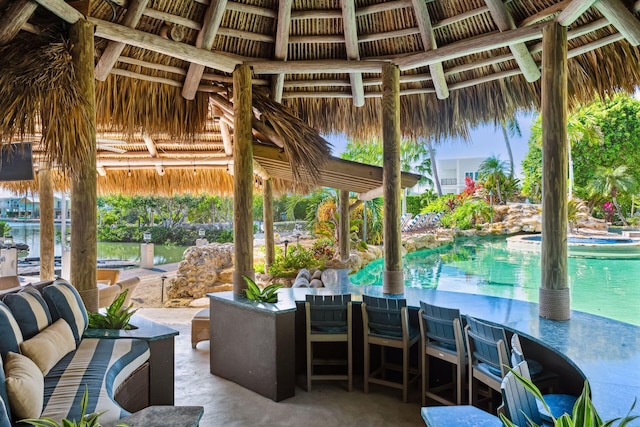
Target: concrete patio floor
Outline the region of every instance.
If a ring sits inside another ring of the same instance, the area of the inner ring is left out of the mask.
[[[274,402],[236,384],[211,374],[209,368],[209,342],[200,342],[196,349],[192,349],[190,338],[190,321],[199,308],[156,309],[146,308],[138,310],[139,315],[175,328],[180,332],[175,341],[175,405],[199,405],[204,407],[204,416],[200,425],[204,427],[225,426],[303,426],[307,427],[352,426],[424,426],[420,413],[420,401],[419,384],[413,383],[408,404],[403,403],[400,390],[372,385],[369,394],[363,394],[362,377],[356,376],[354,380],[354,391],[348,392],[343,382],[314,382],[312,392],[307,392],[301,387],[305,381],[304,376],[299,376],[295,396],[280,402]]]

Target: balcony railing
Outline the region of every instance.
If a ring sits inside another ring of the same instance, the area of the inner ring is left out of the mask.
[[[441,181],[441,185],[457,185],[457,178],[444,178],[439,181]]]

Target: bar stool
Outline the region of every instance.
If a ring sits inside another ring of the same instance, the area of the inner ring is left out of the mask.
[[[467,356],[464,341],[459,310],[432,305],[421,301],[420,304],[421,308],[419,314],[421,337],[421,361],[422,383],[422,405],[425,406],[427,397],[447,405],[462,405],[462,395],[466,381]],[[452,382],[434,388],[429,387],[429,357],[434,357],[449,363],[452,368]],[[436,394],[444,390],[453,390],[454,401]]]
[[[311,390],[311,380],[348,380],[348,390],[352,391],[353,378],[352,355],[352,311],[351,294],[346,295],[306,295],[305,309],[306,315],[307,376],[307,391]],[[343,342],[347,344],[347,361],[315,359],[313,353],[314,343],[327,343],[330,342]],[[315,374],[312,368],[317,365],[347,365],[347,375],[327,374]]]
[[[408,401],[408,384],[419,378],[418,369],[409,369],[409,352],[411,347],[419,341],[420,337],[419,330],[410,327],[407,308],[405,299],[378,298],[364,295],[363,298],[362,309],[364,336],[364,392],[368,393],[369,383],[373,383],[387,386],[402,389],[404,402]],[[392,365],[386,361],[385,347],[397,348],[402,350],[402,366]],[[381,364],[374,372],[370,374],[370,345],[379,345],[381,352]],[[387,370],[402,371],[402,383],[395,382],[385,379]],[[409,379],[409,373],[416,374]]]

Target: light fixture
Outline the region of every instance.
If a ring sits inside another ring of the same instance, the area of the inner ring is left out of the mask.
[[[200,238],[203,238],[205,235],[205,230],[202,228],[201,227],[198,231],[198,234]]]
[[[144,243],[149,244],[151,240],[151,232],[149,231],[145,231],[143,234]]]
[[[132,175],[131,169],[129,169],[128,172],[128,177],[131,177]]]
[[[4,238],[4,243],[5,241],[6,246],[11,246],[13,243],[13,239],[12,235],[9,235]]]

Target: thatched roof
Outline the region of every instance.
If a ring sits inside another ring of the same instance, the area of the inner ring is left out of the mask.
[[[294,170],[293,179],[318,176],[329,148],[317,138],[317,132],[342,132],[361,139],[381,135],[381,65],[391,61],[401,68],[401,126],[404,136],[435,138],[466,134],[476,124],[511,118],[516,111],[536,108],[540,103],[541,28],[554,19],[569,27],[569,103],[573,105],[617,90],[633,91],[640,81],[640,22],[636,16],[640,3],[627,0],[507,0],[328,0],[321,2],[306,0],[113,0],[91,2],[86,14],[96,26],[97,119],[100,132],[98,163],[121,160],[121,170],[143,158],[150,163],[182,154],[184,163],[202,167],[230,156],[219,123],[232,120],[223,104],[232,102],[231,73],[238,63],[253,65],[256,118],[254,134],[259,143],[283,147]],[[66,24],[84,17],[62,0],[37,0],[41,4],[58,5],[56,17],[42,6],[34,10],[17,10],[24,2],[0,2],[0,62],[0,137],[6,142],[6,133],[13,128],[12,138],[34,130],[32,111],[56,111],[48,108],[54,72],[66,69]],[[6,71],[37,56],[38,45],[54,57],[36,62],[43,72],[36,91],[34,107],[21,109],[20,99],[8,106],[5,94],[29,92],[24,83],[16,83]],[[50,115],[41,118],[45,135],[43,150],[62,164],[75,147],[66,137],[67,129],[57,129]],[[68,74],[58,79],[69,84],[54,99],[68,99],[67,106],[81,110],[82,101],[72,102],[73,86]],[[23,111],[24,118],[1,113]],[[20,32],[12,30],[16,22],[22,24]],[[126,43],[120,53],[116,42]],[[197,72],[198,64],[205,66],[203,72]],[[256,164],[257,175],[264,168]]]

